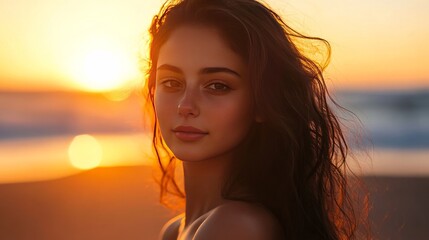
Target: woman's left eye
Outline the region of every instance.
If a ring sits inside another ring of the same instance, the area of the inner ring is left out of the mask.
[[[208,89],[216,91],[229,91],[231,88],[225,84],[217,82],[213,83],[212,83],[207,86]]]

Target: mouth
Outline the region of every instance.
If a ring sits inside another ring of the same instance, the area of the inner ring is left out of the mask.
[[[180,126],[178,127],[177,127],[172,130],[175,134],[177,138],[183,141],[187,142],[196,141],[202,138],[207,135],[209,133],[200,129],[189,126]]]

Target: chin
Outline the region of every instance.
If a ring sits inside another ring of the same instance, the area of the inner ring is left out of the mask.
[[[172,151],[175,157],[179,160],[183,162],[196,162],[201,161],[205,159],[205,157],[198,154],[187,152],[186,153],[178,151]]]

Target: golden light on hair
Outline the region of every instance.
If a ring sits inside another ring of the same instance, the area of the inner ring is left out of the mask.
[[[97,167],[101,163],[102,157],[102,148],[100,144],[97,139],[90,135],[79,135],[74,138],[70,144],[68,150],[68,154],[70,162],[73,166],[79,169],[85,170],[90,169]]]

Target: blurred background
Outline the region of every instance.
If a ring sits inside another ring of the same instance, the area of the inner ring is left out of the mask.
[[[0,239],[155,239],[163,223],[175,214],[158,204],[158,196],[150,154],[150,140],[142,126],[142,109],[143,99],[140,92],[143,81],[148,39],[147,30],[153,16],[158,10],[163,1],[123,0],[38,0],[0,0]],[[336,101],[357,115],[361,122],[346,112],[336,109],[344,121],[353,150],[353,158],[361,167],[356,169],[368,185],[372,202],[370,217],[375,237],[379,239],[429,239],[429,232],[426,217],[429,212],[429,64],[428,0],[363,1],[267,0],[268,4],[283,16],[287,23],[306,34],[327,39],[332,45],[332,61],[326,72],[327,85]]]

